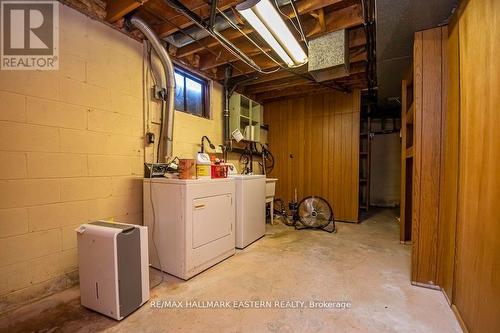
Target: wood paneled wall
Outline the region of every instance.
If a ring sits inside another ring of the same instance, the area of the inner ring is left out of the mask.
[[[500,332],[500,143],[500,56],[500,0],[478,0],[469,2],[459,14],[460,92],[460,110],[458,216],[453,303],[468,330],[473,333]]]
[[[443,135],[442,137],[443,116],[446,105],[446,78],[444,74],[446,70],[447,36],[447,26],[415,32],[414,51],[414,110],[415,114],[414,131],[413,185],[412,218],[412,283],[433,286],[437,284],[439,212],[440,188],[440,177]]]
[[[487,333],[500,332],[500,215],[498,211],[500,204],[500,113],[498,109],[500,102],[500,15],[500,0],[479,0],[475,1],[463,1],[450,22],[448,34],[440,27],[442,37],[448,37],[442,44],[441,55],[447,54],[442,65],[441,79],[446,78],[440,91],[437,87],[427,95],[436,101],[430,110],[437,108],[439,99],[447,103],[441,118],[424,110],[433,104],[426,104],[424,93],[420,101],[416,95],[415,103],[423,112],[416,120],[423,124],[418,130],[422,136],[421,140],[417,140],[415,154],[424,154],[425,145],[441,145],[429,159],[434,160],[432,166],[423,162],[415,164],[419,174],[414,176],[431,185],[439,184],[437,192],[421,186],[414,193],[414,204],[419,204],[419,220],[414,220],[413,230],[418,230],[418,235],[412,235],[414,243],[413,260],[413,278],[428,280],[433,277],[446,295],[464,330],[473,333]],[[429,56],[420,50],[433,39],[437,40],[440,36],[421,33],[416,35],[415,62],[421,61],[424,67]],[[415,65],[416,76],[422,74],[421,85],[435,85],[440,79],[437,71],[433,77]],[[438,224],[423,228],[422,224],[436,217],[435,202],[437,202]],[[442,140],[438,140],[430,129],[438,131],[440,125]],[[438,46],[430,46],[434,57],[439,57]],[[425,121],[432,123],[425,128]],[[422,244],[428,248],[423,251]]]
[[[447,105],[443,110],[443,120],[442,129],[444,138],[442,148],[440,178],[439,217],[438,238],[438,250],[437,283],[442,288],[446,295],[449,302],[451,302],[453,294],[453,278],[455,251],[455,235],[457,212],[458,177],[459,116],[459,63],[458,30],[455,20],[448,27],[447,56],[445,57],[448,71],[443,75],[447,78],[443,93],[446,94]]]
[[[326,93],[270,102],[264,105],[264,115],[265,121],[269,126],[269,142],[270,148],[275,158],[275,166],[273,172],[268,176],[278,178],[276,193],[276,198],[281,198],[287,203],[293,199],[294,189],[297,188],[299,200],[305,196],[314,195],[321,196],[328,200],[334,209],[335,219],[352,222],[358,222],[359,140],[360,108],[360,92],[356,90],[351,95],[333,91]]]

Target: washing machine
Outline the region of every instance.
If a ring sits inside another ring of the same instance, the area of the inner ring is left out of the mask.
[[[207,179],[187,180],[158,178],[144,179],[143,187],[144,223],[148,228],[149,236],[149,255],[151,265],[156,268],[182,279],[186,280],[231,256],[235,253],[235,179]]]
[[[236,181],[236,248],[242,249],[259,239],[265,235],[266,193],[266,179],[265,175],[229,175]]]

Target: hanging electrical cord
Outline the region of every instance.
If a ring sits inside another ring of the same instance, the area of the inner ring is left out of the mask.
[[[289,20],[292,25],[296,31],[300,34],[301,34],[300,30],[289,16],[284,13],[281,9],[278,3],[278,0],[275,0],[275,5],[280,14],[288,20]]]
[[[153,198],[153,193],[152,189],[153,185],[152,178],[153,174],[152,169],[150,173],[149,184],[149,195],[152,212],[153,223],[152,226],[152,241],[156,256],[157,256],[160,268],[161,280],[153,286],[150,288],[153,289],[155,288],[164,282],[164,275],[163,268],[157,245],[156,239],[155,235],[156,235],[155,231],[156,223],[156,213]],[[152,165],[151,168],[153,167]]]
[[[307,48],[308,46],[308,41],[304,32],[300,19],[299,14],[296,8],[294,0],[290,0],[290,4],[292,8],[300,30],[299,32],[301,35],[306,46]]]

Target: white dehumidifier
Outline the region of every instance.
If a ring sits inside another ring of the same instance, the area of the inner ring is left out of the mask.
[[[77,230],[81,302],[83,306],[118,320],[122,319],[137,309],[149,299],[148,241],[147,227],[127,224],[99,221],[81,225]]]

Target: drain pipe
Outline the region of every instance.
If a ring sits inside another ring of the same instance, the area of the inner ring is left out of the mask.
[[[129,20],[130,25],[141,31],[151,44],[163,65],[166,79],[166,96],[163,96],[167,104],[166,112],[162,109],[163,128],[164,128],[162,137],[160,138],[158,144],[163,146],[161,150],[162,156],[168,161],[173,155],[173,139],[174,117],[175,80],[174,73],[174,66],[165,48],[162,44],[159,38],[152,28],[140,18],[136,16],[132,16]]]
[[[224,144],[226,148],[226,152],[230,147],[231,143],[230,130],[230,121],[229,104],[230,94],[231,94],[229,85],[229,81],[232,75],[232,66],[227,66],[225,70],[225,74],[223,86],[224,90],[224,109],[223,113],[224,125],[224,140],[225,140]],[[227,156],[225,156],[225,157],[227,161]]]

